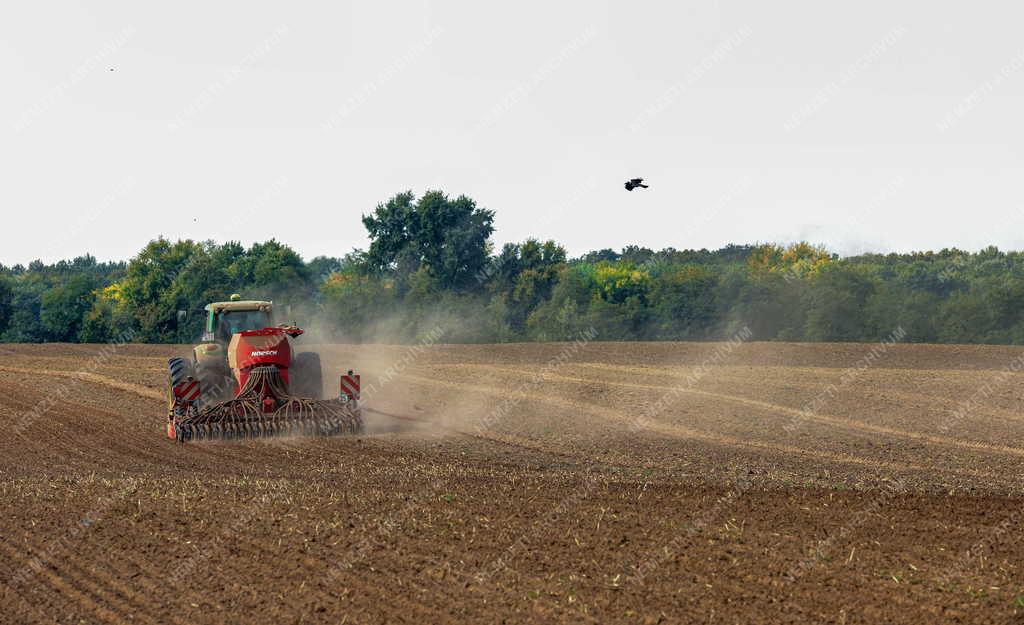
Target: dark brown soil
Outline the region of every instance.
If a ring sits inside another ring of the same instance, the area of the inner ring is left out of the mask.
[[[494,346],[329,346],[321,349],[330,380],[351,366],[362,372],[370,433],[362,437],[175,444],[162,435],[167,357],[187,350],[165,346],[0,346],[0,416],[7,432],[0,442],[0,623],[491,623],[510,622],[677,623],[1024,623],[1024,413],[1024,374],[1005,371],[1024,351],[1012,347],[895,346],[865,362],[871,345],[703,344],[592,343]]]

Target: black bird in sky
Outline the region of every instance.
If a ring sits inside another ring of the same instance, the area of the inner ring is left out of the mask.
[[[631,191],[635,188],[639,187],[644,188],[648,188],[648,185],[643,184],[643,178],[634,178],[625,182],[624,186],[627,191]]]

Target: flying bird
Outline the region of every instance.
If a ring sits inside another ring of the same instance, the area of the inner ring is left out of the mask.
[[[639,187],[644,188],[648,188],[648,185],[643,184],[643,178],[634,178],[625,182],[624,186],[627,191],[631,191],[635,188]]]

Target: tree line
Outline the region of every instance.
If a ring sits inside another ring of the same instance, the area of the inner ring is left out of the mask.
[[[558,242],[531,239],[493,248],[494,214],[468,198],[431,190],[418,198],[412,192],[399,193],[362,218],[370,239],[370,247],[337,257],[319,257],[306,261],[293,249],[274,240],[251,245],[157,238],[129,261],[100,263],[90,255],[51,264],[0,266],[0,342],[107,342],[128,332],[139,342],[192,342],[202,333],[202,306],[240,292],[246,298],[274,300],[279,314],[314,330],[323,341],[409,341],[442,328],[444,342],[570,341],[585,332],[603,340],[721,340],[748,326],[757,340],[816,341],[881,341],[898,329],[906,342],[1024,344],[1024,259],[1020,252],[947,250],[902,254],[867,254],[843,258],[809,243],[732,245],[716,250],[653,250],[639,246],[599,250],[572,259]]]

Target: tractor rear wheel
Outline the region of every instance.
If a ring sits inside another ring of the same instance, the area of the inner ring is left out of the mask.
[[[297,355],[289,373],[289,392],[295,396],[313,399],[322,399],[323,389],[322,367],[319,354],[312,352],[304,352]]]
[[[232,376],[216,363],[199,362],[195,366],[195,377],[200,381],[200,392],[199,407],[203,409],[220,402],[233,397],[235,384]]]
[[[183,358],[169,358],[168,364],[171,386],[175,386],[192,374],[192,363]]]
[[[181,383],[189,377],[194,375],[193,367],[191,362],[182,358],[170,358],[168,361],[169,379],[168,396],[168,411],[169,415],[173,412],[174,402],[174,387]]]

